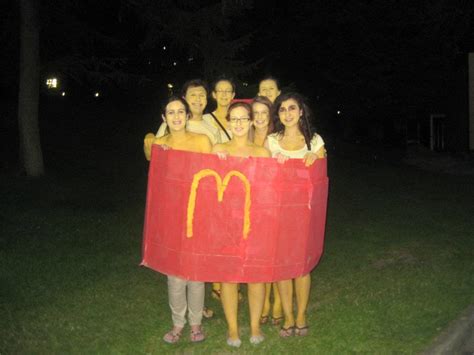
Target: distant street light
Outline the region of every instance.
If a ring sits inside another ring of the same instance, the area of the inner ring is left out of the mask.
[[[63,91],[61,94],[61,96],[64,96],[62,97],[66,96],[66,92]]]
[[[100,93],[99,92],[95,92],[94,96],[96,97],[96,98],[100,96]]]
[[[48,89],[57,88],[58,81],[57,78],[50,78],[46,80],[46,84],[48,88]]]

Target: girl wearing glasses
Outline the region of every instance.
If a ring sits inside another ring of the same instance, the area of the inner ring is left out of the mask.
[[[301,159],[307,167],[311,165],[318,159],[326,156],[323,139],[317,134],[313,133],[310,123],[312,116],[309,108],[300,94],[296,93],[287,93],[279,96],[275,101],[273,108],[273,120],[275,124],[275,132],[268,136],[265,145],[279,162],[283,163],[289,159]],[[293,314],[293,280],[278,281],[278,286],[285,318],[283,326],[279,333],[281,337],[288,337],[293,335],[304,336],[308,334],[308,328],[306,320],[306,310],[309,298],[311,282],[310,275],[309,274],[294,278],[294,283],[297,308],[296,321]]]
[[[212,97],[216,102],[216,109],[212,112],[204,115],[203,119],[212,124],[219,131],[220,137],[220,142],[223,143],[228,142],[231,138],[231,134],[229,125],[226,119],[227,112],[230,105],[235,96],[235,83],[230,79],[222,77],[213,83]]]
[[[241,102],[237,102],[230,105],[227,115],[227,119],[232,136],[231,141],[220,144],[216,144],[211,151],[215,153],[224,160],[227,156],[244,157],[270,157],[270,152],[265,148],[257,145],[249,140],[249,133],[253,119],[252,107],[249,104]],[[221,282],[221,299],[228,326],[228,333],[227,344],[231,346],[238,347],[242,344],[239,335],[237,318],[238,308],[238,283]],[[250,324],[251,332],[250,343],[255,344],[262,342],[264,338],[260,330],[260,318],[263,308],[265,288],[264,283],[248,283],[248,295],[250,315]]]

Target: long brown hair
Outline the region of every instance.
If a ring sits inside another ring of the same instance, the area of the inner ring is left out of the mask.
[[[272,108],[273,104],[272,103],[267,97],[263,96],[256,96],[252,101],[251,106],[252,104],[252,114],[253,112],[253,104],[255,103],[259,103],[265,105],[269,110],[269,120],[267,130],[267,136],[272,133],[273,133],[274,127],[272,116]],[[249,135],[249,140],[254,143],[255,137],[255,127],[252,125]]]
[[[299,107],[302,111],[302,116],[298,122],[299,128],[304,137],[308,150],[311,150],[311,141],[313,137],[314,131],[311,125],[312,113],[303,96],[297,93],[293,92],[285,93],[278,96],[274,103],[273,107],[272,116],[274,123],[275,131],[273,131],[279,135],[284,135],[285,126],[281,122],[279,118],[279,111],[282,103],[287,100],[292,99],[296,101]]]

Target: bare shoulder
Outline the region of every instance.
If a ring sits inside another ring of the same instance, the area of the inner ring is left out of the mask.
[[[212,144],[210,140],[206,135],[202,134],[194,134],[194,135],[193,139],[200,148],[200,151],[203,153],[210,153],[212,149]]]
[[[210,139],[204,134],[195,133],[191,132],[187,132],[188,135],[194,140],[198,142],[201,142],[205,141]]]
[[[212,152],[220,152],[225,151],[225,143],[217,143],[219,144],[215,144],[212,148]]]
[[[166,143],[167,141],[167,135],[163,136],[154,138],[153,143],[153,144],[162,145]]]
[[[255,147],[255,152],[257,157],[271,157],[269,150],[264,147],[258,146]]]

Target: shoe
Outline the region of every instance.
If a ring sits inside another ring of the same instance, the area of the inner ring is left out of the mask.
[[[308,335],[309,327],[307,326],[300,327],[296,326],[295,329],[295,336],[306,336]]]
[[[235,339],[227,338],[227,343],[228,345],[233,347],[237,347],[237,348],[241,346],[241,340],[239,339]]]
[[[182,328],[180,328],[177,332],[175,327],[172,330],[167,333],[163,336],[163,339],[166,343],[173,344],[177,343],[179,341],[182,334]]]
[[[217,299],[215,300],[220,300],[221,296],[221,291],[219,290],[213,289],[211,294],[212,298]]]
[[[263,339],[265,339],[263,335],[260,335],[256,336],[251,336],[250,339],[250,343],[255,345],[259,344],[265,340]]]
[[[260,319],[260,321],[259,321],[261,325],[266,324],[267,324],[269,320],[269,316],[267,315],[263,316],[261,316]]]
[[[190,334],[190,338],[191,342],[200,342],[205,340],[205,336],[200,327],[199,329],[195,330],[191,330]]]
[[[279,332],[279,336],[283,338],[285,338],[290,337],[294,335],[294,326],[291,326],[287,328],[282,327]]]
[[[204,318],[209,319],[213,317],[214,313],[212,309],[205,307],[204,306],[202,314]]]
[[[277,326],[281,324],[284,318],[283,316],[279,317],[272,317],[271,320],[272,325]]]

